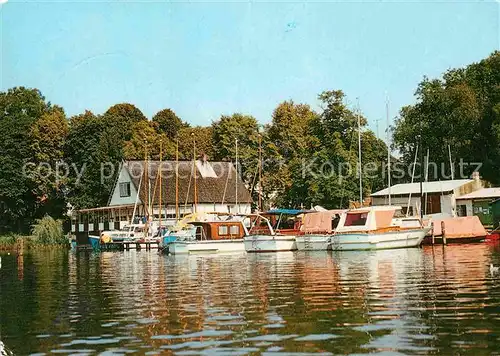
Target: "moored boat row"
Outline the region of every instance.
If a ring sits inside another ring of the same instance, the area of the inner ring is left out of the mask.
[[[275,209],[262,214],[250,214],[242,215],[225,213],[209,214],[194,217],[190,216],[182,221],[168,234],[163,237],[162,248],[167,252],[173,254],[184,254],[206,252],[225,252],[244,251],[252,253],[303,250],[363,250],[419,247],[431,226],[424,226],[419,218],[396,217],[400,207],[394,206],[380,206],[346,210],[310,211],[287,209]]]

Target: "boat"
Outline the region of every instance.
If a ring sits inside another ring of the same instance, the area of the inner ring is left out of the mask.
[[[181,254],[206,253],[233,252],[243,252],[245,249],[243,237],[249,233],[243,222],[245,217],[228,213],[208,213],[206,214],[191,214],[180,223],[182,227],[179,229],[175,227],[169,234],[163,237],[162,244],[162,248],[167,252],[174,255]]]
[[[431,227],[423,225],[422,220],[418,217],[395,217],[395,213],[400,211],[402,207],[396,206],[373,206],[371,207],[364,207],[350,210],[343,214],[341,218],[338,226],[328,245],[328,250],[366,250],[389,249],[415,247],[419,247],[426,234],[430,231]]]
[[[90,235],[89,234],[88,238],[91,245],[92,249],[97,250],[101,249],[100,248],[101,240],[100,236]]]
[[[305,214],[302,220],[301,233],[300,235],[296,236],[296,246],[299,251],[324,250],[327,250],[328,245],[339,222],[342,214],[348,210],[342,210],[331,210],[315,212]]]
[[[296,236],[300,234],[301,221],[302,215],[308,211],[292,209],[274,209],[260,215],[256,213],[254,221],[248,235],[244,237],[245,249],[248,252],[267,252],[290,251],[297,250],[296,240]]]

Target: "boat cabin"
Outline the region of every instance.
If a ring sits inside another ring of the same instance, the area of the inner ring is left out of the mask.
[[[245,229],[241,221],[212,221],[210,222],[194,222],[190,223],[196,228],[196,240],[214,240],[237,239],[242,239],[245,235]]]
[[[384,230],[391,231],[397,229],[420,228],[422,227],[421,220],[417,217],[409,217],[397,216],[397,213],[401,211],[401,206],[375,206],[373,207],[361,208],[350,210],[343,214],[338,225],[337,232],[364,232],[377,231],[379,232]]]

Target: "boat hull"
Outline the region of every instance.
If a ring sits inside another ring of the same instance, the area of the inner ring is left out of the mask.
[[[299,251],[308,251],[323,250],[327,250],[328,246],[330,242],[330,237],[333,235],[319,235],[310,234],[306,235],[296,236],[296,246]]]
[[[92,248],[96,250],[100,248],[100,237],[98,236],[89,235],[88,237]]]
[[[245,250],[248,252],[271,252],[288,251],[292,251],[297,250],[295,236],[279,236],[257,235],[253,235],[244,237]]]
[[[335,235],[331,238],[331,242],[328,246],[328,249],[336,251],[343,250],[366,250],[391,249],[417,247],[421,244],[428,230],[427,228],[425,229],[420,229],[388,232],[382,233],[365,233],[361,232],[357,233],[340,233]]]
[[[193,241],[179,241],[179,240],[171,242],[166,245],[169,253],[174,255],[183,254],[208,253],[218,253],[241,252],[245,251],[245,247],[243,239],[236,239],[232,240],[215,240]]]

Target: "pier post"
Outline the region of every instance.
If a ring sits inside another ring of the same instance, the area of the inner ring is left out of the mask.
[[[447,244],[446,241],[445,224],[444,220],[443,222],[442,220],[441,223],[442,237],[443,245],[446,245]]]
[[[435,243],[435,237],[434,226],[434,222],[431,222],[431,226],[432,236],[431,234],[432,238],[431,243],[433,246]]]

